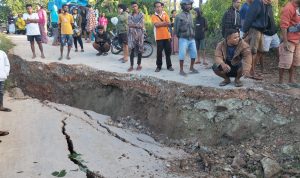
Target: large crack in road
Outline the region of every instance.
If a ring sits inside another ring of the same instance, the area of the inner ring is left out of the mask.
[[[89,170],[89,168],[80,161],[77,158],[76,160],[76,155],[79,155],[74,149],[73,143],[71,138],[66,131],[66,120],[69,118],[67,117],[66,117],[61,121],[63,125],[62,130],[62,132],[66,139],[68,147],[68,149],[70,153],[69,158],[74,164],[78,165],[78,166],[80,170],[85,172],[87,177],[88,178],[104,178],[104,176],[103,176],[98,173],[92,172],[94,171]]]

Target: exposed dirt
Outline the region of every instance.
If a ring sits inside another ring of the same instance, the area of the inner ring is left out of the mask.
[[[98,112],[112,116],[111,124],[120,127],[125,127],[140,132],[151,134],[159,141],[168,145],[182,148],[194,155],[194,159],[173,161],[169,166],[172,171],[184,173],[193,177],[209,176],[214,177],[268,177],[273,171],[268,175],[268,167],[276,169],[279,173],[271,176],[289,176],[300,177],[300,134],[299,130],[300,122],[300,99],[299,88],[285,90],[272,85],[277,81],[276,62],[272,62],[270,57],[266,59],[266,70],[271,73],[265,75],[266,80],[257,83],[257,88],[225,90],[215,88],[187,85],[170,81],[166,81],[150,77],[142,77],[96,70],[80,65],[68,65],[56,63],[46,64],[38,62],[27,62],[17,56],[10,56],[13,73],[11,80],[13,84],[23,89],[24,93],[33,97],[43,100],[48,100]],[[271,164],[266,165],[263,158],[269,158],[281,166],[280,168]]]

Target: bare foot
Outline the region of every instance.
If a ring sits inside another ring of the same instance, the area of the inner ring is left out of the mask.
[[[72,58],[69,56],[67,56],[66,59],[69,60]]]
[[[33,53],[32,59],[35,59],[36,57],[35,53],[34,55]]]
[[[58,58],[58,60],[62,60],[62,56]]]
[[[42,59],[45,59],[45,57],[43,53],[41,56]]]

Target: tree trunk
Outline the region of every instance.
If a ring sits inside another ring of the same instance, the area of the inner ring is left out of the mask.
[[[202,6],[203,2],[203,0],[199,0],[199,8]]]

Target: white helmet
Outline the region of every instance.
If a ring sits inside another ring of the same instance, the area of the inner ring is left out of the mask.
[[[113,17],[112,19],[111,17],[111,21],[113,25],[117,25],[118,22],[118,18],[117,17]]]

